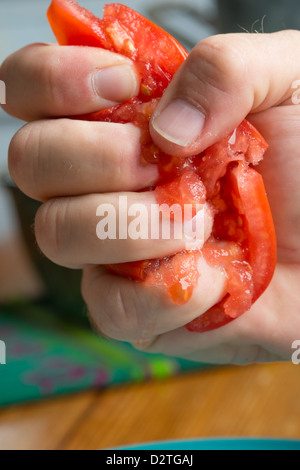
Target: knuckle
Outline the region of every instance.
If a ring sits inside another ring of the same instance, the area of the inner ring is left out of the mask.
[[[87,71],[90,69],[89,60],[80,48],[70,46],[69,48],[59,47],[61,48],[53,47],[41,50],[41,57],[39,61],[39,69],[37,72],[37,78],[42,85],[44,99],[43,108],[51,109],[51,115],[64,115],[74,112],[74,99],[78,103],[80,103],[86,107],[88,103],[92,103],[93,99],[92,87],[86,77]],[[80,68],[74,68],[74,62],[80,63]]]
[[[68,219],[69,205],[69,199],[64,199],[64,202],[60,199],[52,199],[42,205],[38,210],[35,219],[35,234],[37,242],[42,252],[51,260],[57,264],[65,266],[64,259],[68,252],[69,244],[69,234],[67,219]]]
[[[136,294],[127,282],[125,287],[122,282],[107,280],[102,283],[102,287],[100,286],[101,280],[97,277],[92,277],[88,275],[83,277],[82,284],[82,295],[88,307],[88,314],[90,322],[95,330],[108,337],[121,341],[133,341],[138,340],[142,326],[138,320],[139,317],[135,300]]]
[[[218,35],[216,36],[207,38],[200,42],[193,50],[187,60],[187,66],[192,80],[195,78],[206,86],[210,86],[221,92],[232,94],[236,89],[246,85],[248,75],[247,71],[248,65],[245,43],[244,39],[239,41],[231,35]]]
[[[66,105],[66,96],[63,92],[64,88],[65,88],[61,82],[61,76],[58,69],[58,65],[57,60],[53,55],[49,54],[48,62],[41,62],[40,71],[40,82],[44,84],[45,88],[45,100],[49,108],[50,105],[54,110],[64,109]]]
[[[140,141],[139,143],[140,133],[137,127],[130,124],[126,124],[116,130],[115,148],[114,153],[115,155],[114,170],[112,174],[114,179],[113,184],[119,188],[121,184],[124,191],[135,189],[132,184],[135,179],[133,174],[136,170],[140,157]],[[123,145],[119,145],[121,141]]]
[[[46,153],[48,147],[42,144],[45,142],[45,127],[42,122],[28,123],[16,133],[11,142],[8,151],[8,165],[11,177],[21,190],[30,197],[39,200],[43,200],[44,186],[44,177],[48,172],[49,162]]]
[[[244,41],[239,41],[231,35],[217,35],[217,36],[206,38],[196,46],[195,53],[202,60],[211,66],[214,72],[216,70],[222,75],[232,75],[235,71],[239,74],[243,73],[243,70],[247,65]]]
[[[36,96],[40,91],[40,77],[46,74],[42,72],[47,68],[47,57],[45,57],[44,51],[46,44],[40,43],[33,43],[25,46],[8,56],[1,65],[0,72],[0,76],[6,87],[6,103],[3,109],[9,114],[25,121],[33,121],[36,117],[36,113],[33,112],[33,106],[38,107],[42,106],[41,100],[32,101],[33,91]]]
[[[68,109],[74,100],[70,84],[67,79],[71,71],[71,65],[73,57],[70,60],[66,55],[65,50],[57,49],[57,47],[50,46],[31,50],[34,55],[35,63],[35,67],[33,71],[35,83],[37,83],[39,92],[43,95],[43,99],[39,105],[40,107],[39,114],[43,115],[43,110],[46,109],[52,110],[51,115],[62,114]],[[81,99],[80,95],[77,99]],[[72,55],[72,50],[69,54]],[[77,90],[77,96],[79,93]]]
[[[104,333],[115,339],[129,341],[136,337],[138,327],[137,322],[137,314],[131,295],[135,295],[131,290],[124,292],[123,286],[118,283],[113,283],[108,291],[107,296],[108,305],[105,325],[104,326]],[[113,312],[112,316],[110,312]]]
[[[31,123],[24,126],[15,134],[10,143],[8,151],[8,165],[11,177],[20,188],[28,195],[32,195],[32,190],[37,182],[35,168],[39,159],[40,149],[40,126]]]
[[[18,186],[18,184],[20,175],[22,174],[23,165],[24,143],[24,128],[22,128],[14,135],[10,143],[8,150],[8,166],[10,174],[12,178]]]

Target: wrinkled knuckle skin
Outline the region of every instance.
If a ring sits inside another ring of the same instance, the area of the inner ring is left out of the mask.
[[[118,129],[118,133],[116,133],[116,140],[117,144],[114,150],[115,154],[114,170],[112,175],[113,181],[112,179],[113,186],[118,187],[122,186],[124,191],[138,189],[140,184],[139,180],[135,188],[132,184],[132,180],[135,176],[134,174],[137,170],[137,164],[140,160],[140,133],[138,128],[130,124],[125,124],[123,127]],[[122,145],[118,145],[121,140]]]
[[[247,59],[245,51],[246,48],[241,47],[237,45],[237,39],[232,35],[218,35],[203,40],[192,51],[188,60],[193,73],[204,77],[208,84],[223,91],[227,91],[238,84],[241,80],[245,80],[247,75]]]
[[[8,151],[8,167],[10,175],[13,180],[16,184],[18,186],[22,189],[22,179],[19,177],[23,174],[23,170],[24,141],[22,129],[14,135],[10,143]],[[26,174],[25,177],[26,179]]]
[[[48,80],[47,72],[48,62],[47,56],[45,56],[46,44],[40,43],[34,43],[26,46],[18,50],[6,58],[1,66],[0,73],[1,80],[5,81],[6,89],[6,105],[2,107],[8,114],[28,122],[37,119],[36,112],[32,112],[32,102],[33,92],[37,97],[42,88],[43,81]],[[35,100],[34,106],[42,106],[42,104]]]
[[[40,134],[38,126],[27,124],[20,129],[14,136],[11,141],[8,151],[8,166],[10,174],[13,180],[20,189],[29,196],[33,196],[33,190],[38,182],[33,175],[33,163],[38,160],[39,150]]]
[[[81,288],[82,296],[87,306],[89,320],[94,329],[98,332],[110,338],[121,341],[133,341],[139,338],[139,334],[138,330],[142,327],[138,323],[134,304],[131,300],[130,293],[134,298],[134,293],[126,292],[122,289],[121,285],[116,282],[107,282],[105,291],[98,288],[101,282],[100,278],[96,276],[84,275],[82,281]]]
[[[40,249],[44,254],[48,258],[55,263],[60,265],[64,265],[64,256],[68,251],[69,244],[68,243],[68,230],[65,230],[66,225],[67,211],[68,203],[63,203],[58,199],[52,199],[45,203],[38,210],[35,219],[35,237]]]
[[[47,63],[47,67],[40,65],[40,83],[44,83],[45,87],[45,100],[49,107],[51,106],[52,109],[57,110],[64,109],[64,107],[68,105],[66,98],[66,93],[63,92],[65,87],[61,80],[60,74],[58,73],[58,69],[57,62],[50,57]]]
[[[103,324],[102,331],[108,336],[114,339],[124,341],[130,341],[135,336],[136,332],[137,326],[135,321],[136,317],[129,304],[128,299],[128,294],[124,294],[122,288],[116,285],[109,289],[106,295],[106,304],[105,321]]]
[[[41,48],[38,50],[32,50],[32,54],[35,54],[35,61],[36,65],[32,72],[33,77],[38,86],[38,91],[43,97],[43,102],[40,103],[40,109],[37,109],[37,115],[43,116],[43,109],[50,109],[53,111],[49,115],[50,118],[53,114],[61,114],[70,106],[70,102],[72,99],[70,88],[70,84],[67,79],[69,62],[64,56],[63,52],[54,54],[51,49],[45,48]]]
[[[74,112],[74,102],[81,103],[92,102],[93,95],[89,80],[87,80],[85,75],[90,68],[88,57],[85,57],[84,51],[80,48],[74,48],[70,46],[69,51],[63,48],[56,51],[42,49],[40,55],[39,66],[36,73],[36,78],[40,86],[44,98],[43,109],[50,109],[49,117],[68,114]],[[80,63],[80,68],[74,67],[74,63]]]
[[[131,163],[134,159],[136,152],[135,148],[135,143],[131,137],[130,133],[128,131],[128,127],[123,129],[119,129],[118,137],[122,142],[122,146],[116,146],[115,151],[117,156],[114,171],[114,183],[120,182],[121,185],[126,187],[131,178],[131,168],[130,161]]]

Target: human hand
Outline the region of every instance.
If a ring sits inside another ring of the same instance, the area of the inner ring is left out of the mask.
[[[151,128],[153,139],[165,152],[182,156],[196,154],[225,136],[245,117],[262,133],[270,147],[263,162],[258,168],[264,180],[276,228],[278,245],[278,263],[273,281],[265,293],[252,307],[250,311],[231,324],[221,329],[200,335],[190,343],[188,357],[209,362],[225,362],[240,363],[291,358],[291,344],[300,337],[300,300],[297,290],[300,279],[300,158],[298,148],[299,140],[300,108],[293,103],[292,97],[298,94],[293,85],[299,78],[299,69],[293,53],[300,37],[297,31],[286,31],[272,35],[248,34],[218,36],[207,39],[195,48],[169,87],[153,116]],[[175,353],[179,343],[189,345],[188,332],[176,330],[165,337],[158,337],[148,350]]]
[[[155,166],[143,167],[139,161],[139,131],[134,126],[103,123],[88,123],[63,119],[49,120],[45,118],[76,114],[102,109],[87,85],[91,72],[83,53],[80,58],[83,62],[74,74],[73,64],[80,62],[66,56],[59,59],[62,49],[52,46],[52,52],[43,52],[47,46],[31,46],[7,60],[1,67],[0,78],[7,83],[7,112],[27,120],[39,120],[24,127],[12,141],[9,158],[11,174],[20,188],[30,196],[46,202],[36,216],[36,238],[43,252],[55,262],[73,268],[84,268],[83,293],[89,308],[91,320],[96,327],[110,337],[134,343],[136,347],[201,361],[219,363],[242,363],[290,358],[291,345],[300,333],[300,309],[296,288],[299,284],[299,222],[299,203],[298,177],[300,165],[297,150],[298,107],[291,104],[292,82],[300,76],[293,53],[299,40],[299,32],[285,32],[272,35],[231,35],[211,38],[198,45],[180,70],[161,101],[151,125],[153,139],[165,150],[182,156],[197,153],[226,135],[248,115],[270,144],[270,150],[261,168],[264,177],[277,229],[279,254],[275,276],[267,291],[247,314],[219,330],[200,334],[188,332],[184,325],[209,309],[224,296],[225,280],[222,273],[203,264],[199,284],[190,302],[184,307],[175,306],[159,291],[110,274],[100,265],[163,256],[183,249],[179,241],[112,241],[100,242],[95,234],[96,209],[102,201],[116,202],[119,191],[129,191],[129,198],[151,204],[152,193],[131,193],[148,187],[157,177]],[[201,110],[200,117],[192,107],[193,123],[187,127],[193,135],[188,137],[172,125],[176,138],[166,139],[167,128],[163,128],[164,137],[158,131],[158,125],[164,126],[160,112],[174,96],[186,100]],[[278,57],[283,61],[278,75]],[[110,101],[122,101],[120,97],[110,97]],[[197,139],[205,120],[203,135]],[[86,49],[85,53],[92,54],[91,49]],[[287,161],[286,154],[293,155]],[[289,194],[293,190],[293,202]],[[191,145],[180,146],[178,142]],[[63,62],[63,69],[57,66]]]

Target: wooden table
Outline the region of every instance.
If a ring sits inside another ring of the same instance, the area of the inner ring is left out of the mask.
[[[300,367],[289,364],[265,365],[241,367],[226,367],[183,375],[167,380],[117,387],[100,391],[92,391],[31,404],[15,406],[0,410],[0,449],[83,450],[103,449],[122,445],[155,440],[194,438],[225,436],[254,436],[294,438],[300,439]]]

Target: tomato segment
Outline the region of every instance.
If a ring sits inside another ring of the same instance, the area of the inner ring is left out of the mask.
[[[252,304],[254,283],[253,285],[253,271],[251,266],[245,259],[245,253],[238,243],[230,242],[218,242],[211,240],[204,246],[202,252],[205,259],[210,266],[216,266],[221,267],[225,270],[227,278],[227,294],[223,300],[186,326],[189,331],[200,332],[209,331],[218,327],[226,325],[250,309]]]
[[[107,265],[107,269],[113,273],[129,277],[137,281],[145,281],[147,274],[147,270],[151,268],[152,262],[146,260],[144,261],[133,262],[127,263],[122,263],[114,265]]]
[[[84,8],[80,7],[75,0],[53,0],[48,10],[48,20],[59,43],[63,45],[82,45],[98,47],[121,54],[135,61],[141,78],[140,96],[147,99],[161,96],[164,90],[171,80],[175,72],[187,57],[187,52],[175,39],[149,20],[133,10],[121,4],[115,3],[104,6],[102,21]]]
[[[102,44],[105,44],[106,37],[102,30],[101,21],[85,8],[79,6],[77,2],[72,0],[55,0],[50,4],[47,14],[48,20],[55,36],[59,44],[64,45],[75,45],[95,47],[102,47]]]
[[[231,173],[230,178],[232,182],[232,191],[241,203],[240,208],[241,215],[245,217],[247,229],[249,252],[249,262],[253,270],[253,277],[254,289],[252,302],[255,302],[262,294],[271,281],[275,269],[277,253],[276,235],[270,208],[267,197],[262,177],[252,168],[241,162]]]
[[[262,159],[268,147],[261,135],[257,131],[248,121],[244,120],[234,131],[231,136],[222,140],[206,150],[199,162],[198,168],[198,172],[202,179],[206,187],[208,193],[208,197],[211,198],[219,193],[220,189],[218,185],[219,181],[226,174],[228,163],[236,161],[245,161],[249,163],[257,165]]]
[[[158,204],[210,204],[214,211],[214,222],[211,236],[200,251],[184,252],[159,260],[146,260],[109,266],[110,271],[150,285],[158,286],[167,291],[173,301],[180,305],[186,303],[191,297],[199,279],[198,264],[199,258],[203,257],[209,265],[223,268],[227,278],[227,294],[223,300],[203,315],[186,326],[191,331],[207,331],[223,326],[247,311],[263,292],[270,282],[274,272],[276,260],[276,238],[271,213],[262,178],[253,167],[261,161],[268,146],[260,134],[248,121],[244,120],[233,133],[198,155],[183,159],[164,154],[154,144],[149,133],[149,120],[163,92],[188,54],[177,41],[156,25],[124,5],[115,4],[105,5],[103,19],[99,19],[77,4],[76,0],[53,0],[48,11],[48,18],[59,43],[66,45],[85,45],[99,47],[122,54],[134,61],[141,79],[141,88],[137,97],[107,110],[75,118],[98,121],[125,123],[131,122],[141,129],[141,158],[149,164],[157,164],[160,172],[160,177],[154,189]]]
[[[197,267],[198,261],[201,255],[199,251],[193,252],[185,252],[179,253],[171,257],[167,257],[159,261],[158,265],[148,273],[145,283],[151,286],[157,286],[166,290],[173,301],[179,305],[184,305],[189,301],[193,293],[194,287],[198,281],[199,275]]]

